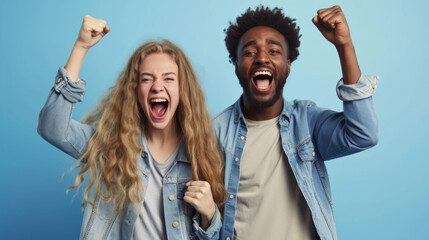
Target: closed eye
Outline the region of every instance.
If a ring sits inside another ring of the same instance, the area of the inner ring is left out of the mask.
[[[148,78],[143,78],[139,81],[144,82],[149,82],[153,80],[149,78]]]
[[[281,53],[281,51],[277,50],[271,50],[270,49],[269,54],[274,55],[282,54]]]
[[[244,56],[251,56],[256,54],[256,52],[254,51],[246,51],[248,52],[244,52]]]

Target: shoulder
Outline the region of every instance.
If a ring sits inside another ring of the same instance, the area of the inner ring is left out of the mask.
[[[228,107],[219,113],[214,116],[213,119],[213,124],[215,124],[223,121],[224,119],[229,118],[230,118],[233,113],[235,104],[232,104],[232,105]]]
[[[304,113],[306,113],[312,109],[316,109],[318,108],[315,102],[314,102],[310,100],[294,100],[292,101],[285,101],[285,103],[284,112],[288,112],[291,116],[301,115]]]

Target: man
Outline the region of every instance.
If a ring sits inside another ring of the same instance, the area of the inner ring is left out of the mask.
[[[243,94],[237,102],[215,117],[213,125],[225,160],[225,185],[229,194],[225,205],[221,239],[337,239],[328,177],[324,161],[361,151],[375,145],[378,139],[378,124],[371,97],[374,93],[378,77],[361,76],[347,22],[340,7],[336,6],[319,10],[313,21],[324,37],[336,47],[341,63],[343,77],[337,85],[338,96],[343,102],[344,111],[340,113],[317,107],[312,101],[297,101],[287,102],[282,98],[283,88],[291,69],[291,64],[299,54],[299,29],[292,18],[285,17],[281,9],[260,6],[253,10],[249,9],[226,29],[226,45],[237,76],[243,89]]]

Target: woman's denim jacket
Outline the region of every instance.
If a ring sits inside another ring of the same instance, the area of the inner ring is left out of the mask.
[[[321,239],[337,239],[328,175],[324,161],[358,152],[375,145],[378,140],[378,123],[372,99],[378,79],[377,77],[361,76],[358,82],[352,85],[344,85],[341,80],[337,86],[337,95],[344,101],[343,106],[344,112],[337,112],[317,107],[312,101],[298,101],[288,102],[284,100],[283,108],[279,120],[283,150],[286,155],[302,193],[311,211],[314,224]],[[213,123],[214,130],[219,142],[225,161],[225,176],[224,180],[228,193],[228,198],[224,208],[224,217],[221,232],[221,239],[233,240],[235,215],[240,174],[240,163],[247,136],[247,126],[240,105],[241,99],[215,117]]]
[[[82,101],[85,89],[85,81],[80,79],[75,83],[69,79],[63,67],[61,67],[57,75],[54,87],[51,91],[46,103],[40,113],[38,129],[39,134],[49,142],[71,156],[77,159],[85,152],[88,142],[95,131],[93,126],[80,123],[71,119],[75,102]],[[193,207],[182,200],[187,188],[185,184],[191,180],[191,172],[190,161],[183,144],[181,144],[177,161],[163,179],[163,199],[166,228],[168,239],[218,239],[221,225],[221,217],[217,208],[208,230],[204,231],[199,225],[200,216]],[[95,208],[88,204],[85,209],[80,235],[80,239],[131,239],[135,222],[138,216],[136,208],[131,204],[124,210],[116,210],[111,202],[106,202],[95,196],[94,187],[89,194],[90,200],[95,203]],[[139,173],[141,177],[144,189],[146,189],[150,172],[147,152],[142,150],[139,166]]]

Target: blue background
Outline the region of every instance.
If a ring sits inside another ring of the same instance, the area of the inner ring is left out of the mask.
[[[73,201],[73,193],[65,194],[65,189],[73,183],[75,172],[67,173],[75,161],[40,138],[36,131],[39,113],[53,84],[58,67],[65,64],[78,33],[83,16],[87,14],[107,20],[112,31],[88,53],[80,76],[88,81],[84,102],[76,106],[73,119],[81,119],[114,82],[133,51],[144,41],[162,38],[167,38],[178,44],[189,56],[202,83],[210,112],[215,114],[235,101],[241,92],[233,67],[228,61],[223,29],[248,7],[253,7],[262,2],[241,0],[231,1],[121,1],[4,1],[0,2],[0,76],[1,81],[0,108],[0,159],[0,239],[78,239],[82,216],[79,194]],[[429,149],[427,139],[429,110],[427,71],[428,57],[428,21],[425,14],[429,8],[429,1],[373,1],[283,0],[279,1],[263,1],[265,5],[282,7],[288,15],[296,18],[302,32],[300,56],[293,66],[284,94],[287,99],[312,99],[321,106],[340,111],[342,106],[335,93],[336,82],[341,76],[340,64],[334,47],[323,38],[311,21],[317,10],[338,4],[342,6],[349,24],[362,72],[381,76],[374,100],[380,121],[380,140],[377,146],[367,151],[328,162],[339,239],[427,239],[429,223],[428,153]]]

